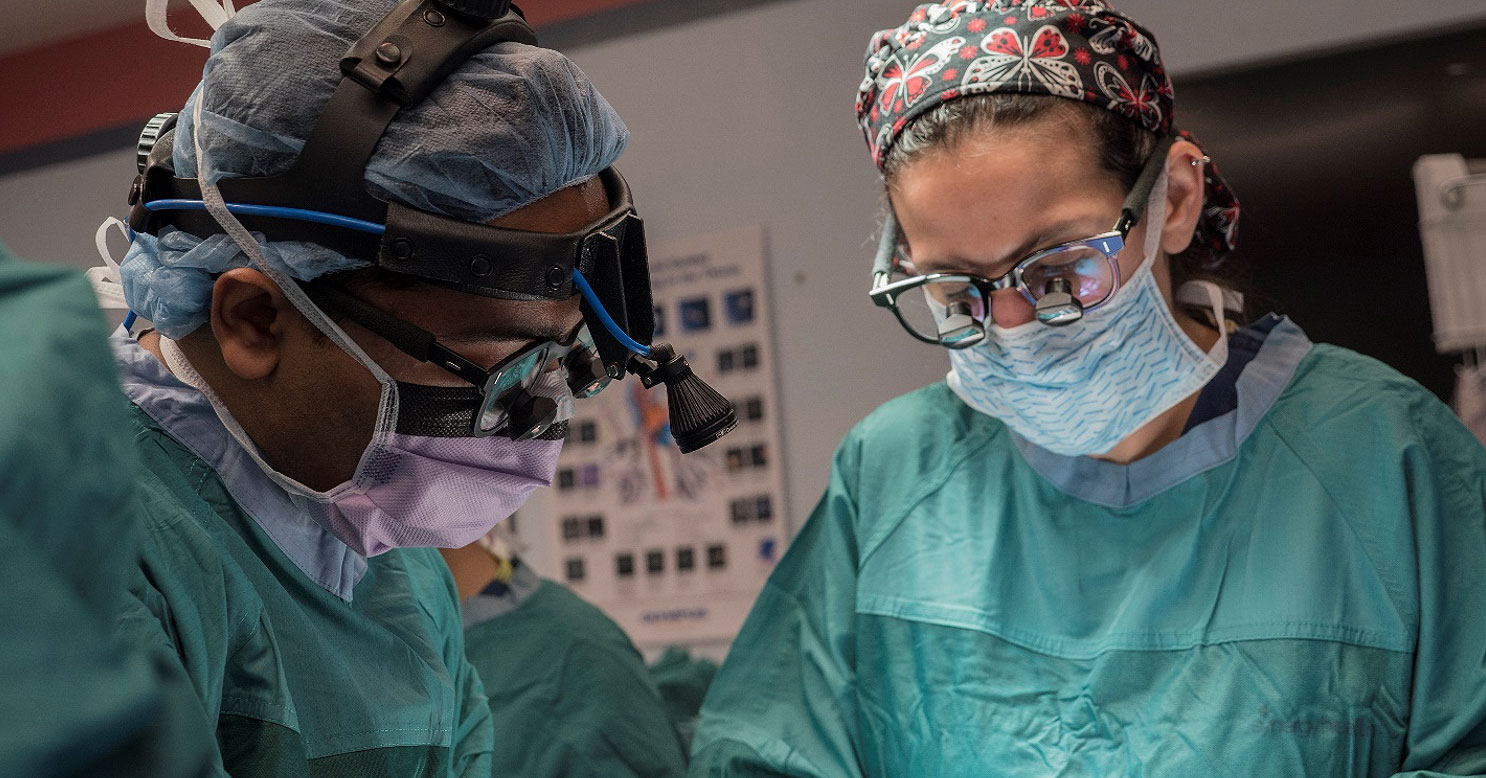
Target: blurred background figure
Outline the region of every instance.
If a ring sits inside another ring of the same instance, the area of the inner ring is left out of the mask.
[[[521,560],[509,535],[497,529],[487,539],[460,549],[442,550],[460,592],[467,654],[484,684],[495,728],[495,772],[527,778],[601,777],[608,778],[676,778],[685,774],[684,747],[672,720],[672,706],[663,700],[633,643],[611,619],[560,584],[544,578]],[[677,693],[683,716],[695,694]],[[667,683],[674,690],[685,683]]]
[[[668,646],[656,661],[649,666],[649,671],[665,705],[667,713],[688,749],[694,733],[700,709],[708,689],[718,669],[717,664],[706,657],[695,656],[684,646]]]

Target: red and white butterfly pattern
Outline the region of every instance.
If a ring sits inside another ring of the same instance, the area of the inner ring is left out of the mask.
[[[1066,61],[1070,48],[1062,32],[1055,26],[1045,25],[1026,38],[1009,27],[995,29],[982,40],[981,48],[987,55],[974,60],[967,68],[961,84],[963,93],[1000,91],[1010,85],[1014,91],[1026,91],[1035,85],[1053,95],[1074,98],[1082,97],[1082,79],[1077,68],[1071,63]]]
[[[876,76],[876,85],[879,95],[876,108],[883,113],[900,113],[917,102],[934,82],[932,76],[942,70],[951,57],[966,41],[961,37],[951,37],[939,42],[905,66],[897,53],[887,60],[880,74]]]
[[[1210,247],[1215,252],[1221,254],[1231,251],[1236,245],[1236,236],[1240,212],[1240,208],[1235,200],[1232,205],[1209,205],[1204,208],[1204,223],[1199,225],[1198,235],[1205,231],[1209,233],[1206,237]]]
[[[1102,61],[1095,64],[1094,71],[1098,86],[1108,100],[1108,109],[1128,116],[1146,128],[1155,132],[1164,132],[1166,119],[1162,111],[1161,85],[1148,73],[1142,75],[1139,89],[1134,89],[1115,67]]]
[[[1113,22],[1095,17],[1091,23],[1103,27],[1089,36],[1089,45],[1095,52],[1106,55],[1113,54],[1122,49],[1133,53],[1145,61],[1159,66],[1160,62],[1158,50],[1154,42],[1128,22],[1123,21]]]
[[[981,4],[978,0],[955,0],[955,2],[931,6],[928,10],[926,20],[918,25],[919,29],[936,34],[945,34],[950,32],[960,25],[965,15],[975,13]]]
[[[1026,0],[1022,2],[1016,3],[1017,9],[1023,12],[1029,22],[1049,20],[1056,14],[1066,13],[1073,10],[1077,10],[1080,6],[1080,0]]]
[[[945,0],[919,5],[903,25],[878,32],[867,49],[866,74],[860,87],[855,110],[863,133],[879,168],[898,135],[927,108],[968,95],[998,92],[1054,95],[1089,103],[1122,115],[1160,135],[1172,131],[1173,91],[1155,42],[1136,22],[1112,9],[1105,0]],[[1203,214],[1193,245],[1206,249],[1214,264],[1233,248],[1239,217],[1238,201],[1210,162],[1206,173]]]

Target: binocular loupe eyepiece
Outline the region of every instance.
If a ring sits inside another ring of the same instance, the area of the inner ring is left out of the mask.
[[[958,349],[972,346],[985,338],[985,330],[982,322],[976,320],[972,315],[969,302],[951,302],[946,308],[946,315],[938,325],[938,335],[941,343],[946,347]]]
[[[938,343],[948,348],[955,349],[969,348],[983,341],[987,335],[985,322],[974,317],[970,302],[956,301],[946,305],[944,314],[937,326]],[[1084,314],[1084,306],[1072,292],[1072,285],[1068,278],[1058,277],[1047,280],[1043,294],[1036,302],[1034,308],[1036,319],[1042,324],[1050,326],[1065,326],[1081,319]]]
[[[1073,295],[1071,282],[1065,277],[1056,277],[1048,280],[1044,288],[1044,293],[1035,306],[1035,315],[1041,323],[1051,326],[1065,326],[1081,319],[1084,313],[1084,305]]]

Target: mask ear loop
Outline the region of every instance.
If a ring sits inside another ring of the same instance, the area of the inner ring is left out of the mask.
[[[198,94],[193,109],[192,141],[198,168],[197,173],[203,201],[207,210],[250,260],[250,264],[275,282],[282,292],[313,325],[370,371],[384,387],[382,406],[377,429],[389,428],[396,415],[397,404],[394,380],[312,301],[291,277],[266,261],[259,243],[228,209],[217,185],[209,179],[207,160],[200,140],[202,103],[206,100],[204,91]]]
[[[1172,307],[1184,304],[1207,305],[1211,307],[1219,338],[1211,350],[1205,353],[1206,358],[1216,363],[1219,369],[1226,363],[1228,355],[1228,332],[1224,324],[1225,303],[1227,299],[1222,288],[1212,281],[1189,281],[1173,293]],[[1160,246],[1167,210],[1166,198],[1169,183],[1164,167],[1155,183],[1145,210],[1148,218],[1143,249],[1144,253],[1141,268],[1135,272],[1153,272],[1156,258],[1160,256]],[[1170,312],[1174,324],[1176,310]],[[1183,333],[1182,338],[1190,343],[1190,339]],[[1237,296],[1241,309],[1242,298]],[[1198,297],[1199,291],[1206,294]]]
[[[202,89],[197,95],[192,114],[192,141],[197,163],[197,174],[203,202],[206,209],[249,259],[250,265],[271,279],[302,315],[339,347],[352,356],[376,378],[382,387],[378,415],[372,431],[373,438],[395,429],[398,409],[398,394],[395,381],[351,338],[318,307],[289,275],[265,260],[262,248],[256,240],[228,209],[219,190],[208,174],[210,169],[200,138],[202,106],[206,96]],[[367,445],[350,484],[362,484],[364,471],[369,467],[368,454],[374,447]],[[268,474],[288,478],[267,467],[263,467]],[[178,354],[180,361],[184,364],[184,354]],[[225,416],[219,408],[218,416]]]
[[[1146,231],[1142,248],[1142,268],[1149,267],[1153,270],[1155,260],[1160,254],[1160,244],[1163,236],[1164,222],[1167,215],[1167,206],[1166,199],[1169,181],[1164,167],[1151,189],[1150,196],[1145,208]]]

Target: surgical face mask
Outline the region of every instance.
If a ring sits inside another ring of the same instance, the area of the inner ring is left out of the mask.
[[[351,479],[325,492],[309,488],[272,467],[211,388],[190,365],[173,340],[161,338],[161,348],[171,372],[203,393],[226,428],[260,467],[321,525],[358,553],[370,557],[398,547],[462,547],[477,540],[522,505],[534,489],[551,485],[562,443],[554,433],[527,440],[471,435],[471,418],[479,404],[470,395],[475,389],[435,387],[395,382],[288,279],[275,278],[287,296],[317,327],[370,371],[382,385],[380,406],[373,434]],[[566,417],[571,415],[571,400],[566,402]],[[560,422],[553,431],[566,429]]]
[[[1002,421],[1018,435],[1049,451],[1066,456],[1102,454],[1208,383],[1227,360],[1227,334],[1221,326],[1218,344],[1207,354],[1187,337],[1174,318],[1151,271],[1159,253],[1161,226],[1165,221],[1165,174],[1153,190],[1146,212],[1147,228],[1140,267],[1103,305],[1067,327],[1049,327],[1035,321],[1012,328],[988,327],[988,338],[971,348],[951,351],[950,387],[970,406]],[[1217,322],[1223,322],[1223,294],[1215,284],[1195,281],[1180,291],[1182,300],[1204,292]]]

